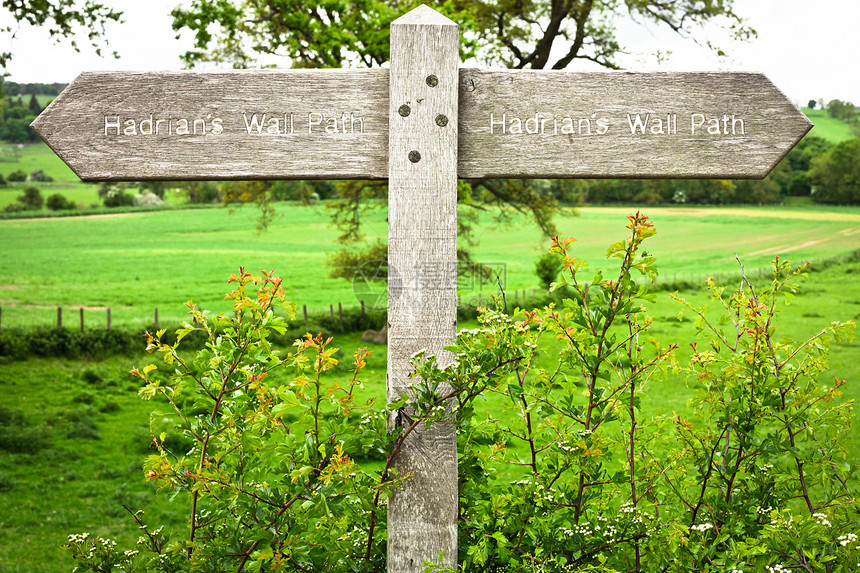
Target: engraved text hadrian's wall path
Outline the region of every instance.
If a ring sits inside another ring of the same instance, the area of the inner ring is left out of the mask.
[[[367,70],[327,70],[239,71],[210,73],[83,73],[34,124],[35,129],[83,179],[385,179],[388,175],[388,69]],[[763,75],[751,73],[587,73],[547,71],[459,69],[458,177],[467,179],[501,177],[703,177],[726,178],[763,177],[812,125]],[[437,114],[422,97],[405,103],[415,118],[426,111],[432,119]]]

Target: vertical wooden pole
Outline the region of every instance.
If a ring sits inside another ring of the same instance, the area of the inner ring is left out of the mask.
[[[307,322],[308,320],[308,315],[307,306],[305,305],[303,305],[303,313],[304,321]]]
[[[342,303],[338,302],[338,311],[340,326],[343,331],[344,324],[343,326],[343,316]]]
[[[330,317],[333,321],[334,318],[334,315],[333,306],[334,305],[330,304]]]
[[[57,328],[58,330],[62,329],[62,308],[58,306],[57,309]]]
[[[111,308],[107,307],[106,311],[106,315],[107,329],[109,332],[111,329]]]
[[[456,335],[457,136],[458,132],[458,25],[423,4],[391,23],[389,138],[389,242],[388,359],[387,400],[396,401],[410,387],[411,356],[420,349],[436,355],[441,367],[453,359],[444,349]],[[421,573],[423,560],[437,560],[441,552],[445,566],[457,566],[457,501],[458,497],[456,433],[452,423],[437,423],[427,429],[420,423],[408,437],[394,463],[398,475],[411,475],[401,490],[395,491],[388,505],[388,573]],[[389,429],[394,430],[406,421],[399,412],[389,412]]]
[[[159,316],[158,309],[156,306],[154,309],[154,325],[157,331],[159,324]]]
[[[80,330],[82,334],[84,331],[84,308],[83,306],[79,308],[80,316]]]

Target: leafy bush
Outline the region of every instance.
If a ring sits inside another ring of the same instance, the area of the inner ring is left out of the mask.
[[[810,172],[810,179],[814,185],[812,196],[815,201],[819,203],[851,205],[860,204],[860,138],[853,138],[841,142],[835,146],[827,153],[813,160]]]
[[[18,202],[14,202],[7,205],[4,209],[4,213],[21,213],[27,210],[26,206]]]
[[[128,183],[102,182],[97,185],[97,195],[102,200],[104,207],[112,208],[121,207],[126,207],[134,205],[134,196],[127,192],[128,187]]]
[[[0,357],[16,360],[24,359],[30,356],[75,358],[90,358],[120,353],[129,353],[138,347],[143,337],[143,333],[139,331],[130,331],[97,329],[80,332],[75,330],[40,327],[29,329],[3,329],[0,333]]]
[[[53,211],[66,210],[71,210],[76,208],[75,204],[72,200],[68,199],[61,193],[54,193],[47,198],[46,205],[48,209]]]
[[[563,256],[567,279],[560,281],[573,295],[559,308],[549,306],[518,321],[496,311],[484,313],[480,329],[460,332],[453,348],[458,360],[441,370],[432,361],[419,356],[420,401],[429,402],[428,389],[443,380],[451,381],[457,394],[461,482],[460,559],[462,571],[786,571],[855,571],[860,552],[854,532],[858,507],[843,444],[845,428],[851,419],[850,404],[837,400],[842,382],[822,383],[828,345],[845,337],[854,323],[834,323],[809,340],[797,343],[782,339],[777,332],[776,301],[795,292],[795,281],[804,271],[778,261],[771,285],[759,292],[748,283],[733,293],[710,282],[716,312],[678,301],[698,322],[701,338],[688,365],[673,365],[672,348],[646,336],[651,323],[643,304],[650,296],[642,280],[655,276],[654,260],[640,251],[641,242],[654,232],[645,217],[631,216],[629,239],[612,245],[608,254],[621,262],[614,276],[583,276],[584,263],[571,254],[570,241],[555,241],[552,251]],[[672,367],[687,372],[696,391],[691,418],[675,416],[646,419],[638,409],[644,386],[655,384],[661,370]],[[475,397],[500,394],[519,415],[517,425],[503,426],[496,417],[476,414]],[[564,341],[557,363],[544,370],[535,364],[547,338]],[[526,469],[521,478],[507,483],[493,478],[492,465],[516,464]],[[415,413],[430,418],[430,409]]]
[[[221,192],[219,187],[215,182],[207,181],[193,181],[191,182],[183,182],[183,187],[189,203],[196,204],[218,203],[221,199]]]
[[[172,374],[160,377],[154,364],[131,372],[145,383],[139,394],[148,400],[159,395],[171,405],[173,430],[162,430],[154,441],[158,452],[145,462],[146,478],[165,490],[188,491],[190,499],[187,539],[171,543],[161,527],[152,532],[135,513],[144,533],[139,543],[140,557],[132,550],[120,554],[113,543],[72,535],[67,546],[82,568],[108,567],[108,561],[129,570],[144,570],[157,564],[165,572],[207,567],[255,570],[283,569],[293,562],[305,571],[380,571],[384,566],[385,526],[385,495],[401,481],[386,474],[380,477],[357,466],[350,456],[374,450],[386,451],[392,441],[387,437],[385,414],[371,409],[372,402],[357,404],[353,393],[368,353],[357,351],[352,376],[341,382],[322,375],[336,366],[335,351],[322,336],[307,336],[297,343],[295,351],[282,357],[268,342],[270,332],[286,333],[286,321],[272,311],[284,301],[280,278],[267,274],[258,278],[242,271],[230,279],[237,286],[231,294],[237,316],[211,316],[188,303],[193,321],[180,328],[175,346],[162,342],[163,331],[149,336],[148,350],[160,353]],[[208,344],[195,357],[183,358],[176,347],[192,332],[205,332]],[[270,373],[275,369],[293,372],[294,379],[288,385],[271,381]],[[190,449],[172,450],[167,444],[171,434],[185,437]],[[284,306],[294,317],[295,305]]]
[[[35,187],[31,186],[24,189],[22,195],[17,197],[16,201],[25,207],[25,210],[41,210],[44,204],[44,200],[39,189]]]
[[[40,169],[37,169],[32,171],[28,179],[29,181],[34,182],[53,182],[53,178]]]
[[[19,169],[10,173],[7,177],[8,182],[25,182],[27,179],[27,175],[24,171]]]
[[[549,252],[540,256],[536,262],[535,267],[535,272],[542,286],[548,291],[553,283],[557,280],[563,269],[562,259],[558,254]]]
[[[141,397],[166,399],[171,413],[157,414],[156,452],[145,464],[146,478],[172,494],[189,491],[188,532],[180,539],[146,525],[140,513],[133,514],[143,533],[136,548],[121,552],[112,541],[73,534],[66,546],[82,570],[169,571],[383,571],[385,566],[386,495],[409,477],[394,475],[391,466],[408,434],[418,425],[454,420],[458,428],[460,498],[458,570],[466,572],[577,571],[623,572],[855,571],[860,555],[856,526],[856,489],[843,445],[851,405],[838,399],[843,381],[823,382],[828,346],[848,336],[853,323],[836,322],[802,343],[778,335],[777,301],[792,294],[805,270],[777,260],[770,285],[759,291],[746,281],[734,292],[709,282],[714,308],[694,307],[679,298],[683,312],[694,317],[701,336],[687,364],[678,363],[674,345],[664,345],[649,336],[648,285],[656,276],[655,260],[640,247],[656,231],[645,216],[629,217],[629,237],[610,246],[607,255],[619,264],[614,273],[585,276],[586,264],[572,253],[572,239],[554,240],[551,251],[561,258],[564,271],[556,289],[569,295],[561,305],[510,315],[497,308],[481,311],[479,328],[460,331],[450,349],[456,358],[445,367],[421,353],[414,357],[415,382],[406,424],[387,436],[385,413],[353,398],[367,351],[357,351],[352,376],[339,382],[333,374],[336,351],[323,336],[305,336],[284,356],[272,348],[270,333],[286,334],[287,323],[271,311],[283,298],[280,279],[268,273],[256,278],[243,271],[231,278],[236,317],[212,316],[189,303],[194,322],[179,329],[175,345],[163,342],[163,331],[149,336],[148,350],[161,353],[169,371],[161,376],[155,364],[131,372],[143,381]],[[643,391],[668,370],[685,371],[695,392],[689,416],[645,417],[639,409]],[[368,452],[388,452],[383,470],[376,477],[354,462]],[[194,357],[177,352],[183,338],[202,331],[208,342]],[[503,423],[497,417],[498,400],[488,413],[484,397],[500,397],[517,415]],[[520,468],[514,479],[500,479],[494,470],[502,464]],[[184,436],[189,450],[168,448],[170,436]],[[553,363],[541,368],[537,358],[553,354]],[[275,369],[287,372],[289,381],[273,380]],[[388,407],[404,414],[402,401]],[[446,570],[427,561],[427,571]],[[436,394],[440,387],[452,388],[446,396]]]

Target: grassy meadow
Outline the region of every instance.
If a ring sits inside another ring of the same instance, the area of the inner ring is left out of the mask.
[[[329,312],[329,305],[357,306],[359,297],[350,281],[329,278],[328,258],[339,248],[324,205],[303,206],[280,204],[278,218],[269,230],[259,235],[254,229],[255,210],[249,208],[232,213],[220,208],[61,218],[0,221],[0,244],[4,245],[0,266],[0,303],[3,327],[54,323],[57,305],[70,310],[85,306],[85,324],[104,325],[106,307],[111,307],[113,325],[150,325],[156,307],[163,323],[175,322],[184,315],[184,301],[191,299],[212,310],[225,310],[223,297],[226,278],[242,265],[251,270],[274,269],[284,277],[288,296],[301,307],[306,304],[310,312]],[[766,268],[776,254],[799,262],[837,256],[860,248],[860,209],[748,208],[655,208],[643,210],[655,220],[658,233],[648,248],[657,256],[662,281],[699,280],[709,273],[733,275],[739,271],[735,252],[752,272]],[[477,227],[476,260],[501,269],[503,284],[509,292],[535,288],[534,262],[549,243],[523,215],[507,214],[503,221],[484,213]],[[634,208],[594,207],[563,214],[556,220],[561,235],[576,237],[578,256],[599,265],[608,243],[624,236],[625,215]],[[387,237],[386,212],[381,207],[364,213],[369,238]],[[460,286],[464,303],[496,291],[496,284],[482,284],[463,275]]]
[[[313,309],[327,310],[329,303],[356,301],[350,282],[326,278],[326,258],[336,248],[324,206],[280,206],[280,217],[266,234],[253,231],[254,212],[212,209],[52,219],[0,221],[2,328],[56,320],[56,305],[112,306],[115,324],[134,325],[150,322],[152,308],[158,306],[164,323],[182,317],[182,302],[190,297],[209,308],[222,309],[227,276],[242,264],[251,269],[274,268],[285,278],[288,297]],[[13,448],[0,451],[0,572],[57,572],[70,570],[73,564],[60,548],[70,533],[90,532],[108,536],[130,548],[139,531],[122,506],[146,510],[149,521],[182,530],[186,505],[181,497],[171,502],[144,483],[140,468],[151,437],[169,426],[169,419],[148,417],[158,405],[141,401],[127,370],[154,360],[143,353],[91,362],[38,359],[0,364],[0,433]],[[737,285],[737,252],[754,282],[761,284],[758,271],[777,255],[799,261],[841,257],[860,248],[860,210],[768,208],[648,208],[659,232],[646,248],[658,257],[663,280],[701,280],[705,274],[721,274],[724,282]],[[860,262],[856,258],[812,271],[802,293],[784,311],[778,334],[802,340],[835,319],[860,319]],[[477,260],[504,266],[507,291],[535,288],[534,261],[548,243],[525,219],[512,215],[502,221],[488,216],[481,220]],[[606,264],[602,254],[610,242],[624,237],[627,207],[592,207],[563,215],[557,222],[562,234],[577,237],[576,254],[598,268]],[[651,383],[643,392],[645,418],[686,412],[692,389],[682,374]],[[663,291],[648,309],[655,320],[651,333],[667,343],[677,341],[681,360],[694,336],[693,320],[678,318],[679,306]],[[834,376],[849,379],[845,399],[860,399],[860,390],[855,383],[858,342],[835,346],[826,382]],[[365,373],[365,395],[384,403],[386,347],[375,345]],[[355,348],[364,345],[358,333],[337,337],[345,366]],[[365,215],[372,233],[387,234],[384,210],[375,208]],[[491,396],[486,405],[497,415],[516,416],[506,402]],[[860,435],[856,426],[850,430],[847,446],[860,463]],[[704,290],[684,293],[696,303],[706,302]],[[485,296],[494,289],[464,281],[462,287],[480,287]],[[99,310],[87,310],[88,320],[99,321]],[[331,375],[345,377],[346,366]],[[517,470],[501,467],[504,476]]]
[[[802,110],[807,117],[814,123],[814,128],[810,131],[810,135],[820,137],[833,143],[837,143],[844,140],[856,137],[849,124],[841,120],[831,117],[826,109],[810,109],[806,108]]]

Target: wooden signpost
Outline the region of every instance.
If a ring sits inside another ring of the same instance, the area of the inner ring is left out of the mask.
[[[763,178],[811,127],[809,120],[763,75],[751,73],[655,73],[488,70],[458,68],[458,26],[424,5],[391,23],[391,69],[132,73],[83,73],[32,124],[40,136],[83,180],[136,180],[361,178],[389,180],[388,399],[394,402],[408,389],[411,356],[420,349],[438,355],[442,366],[452,359],[443,349],[456,334],[456,220],[457,179],[504,177],[668,177]],[[422,572],[422,561],[443,555],[446,566],[457,564],[457,438],[452,424],[437,424],[411,433],[396,463],[397,472],[414,476],[390,500],[388,523],[388,570],[395,573]],[[399,412],[391,412],[390,427],[403,423]]]

